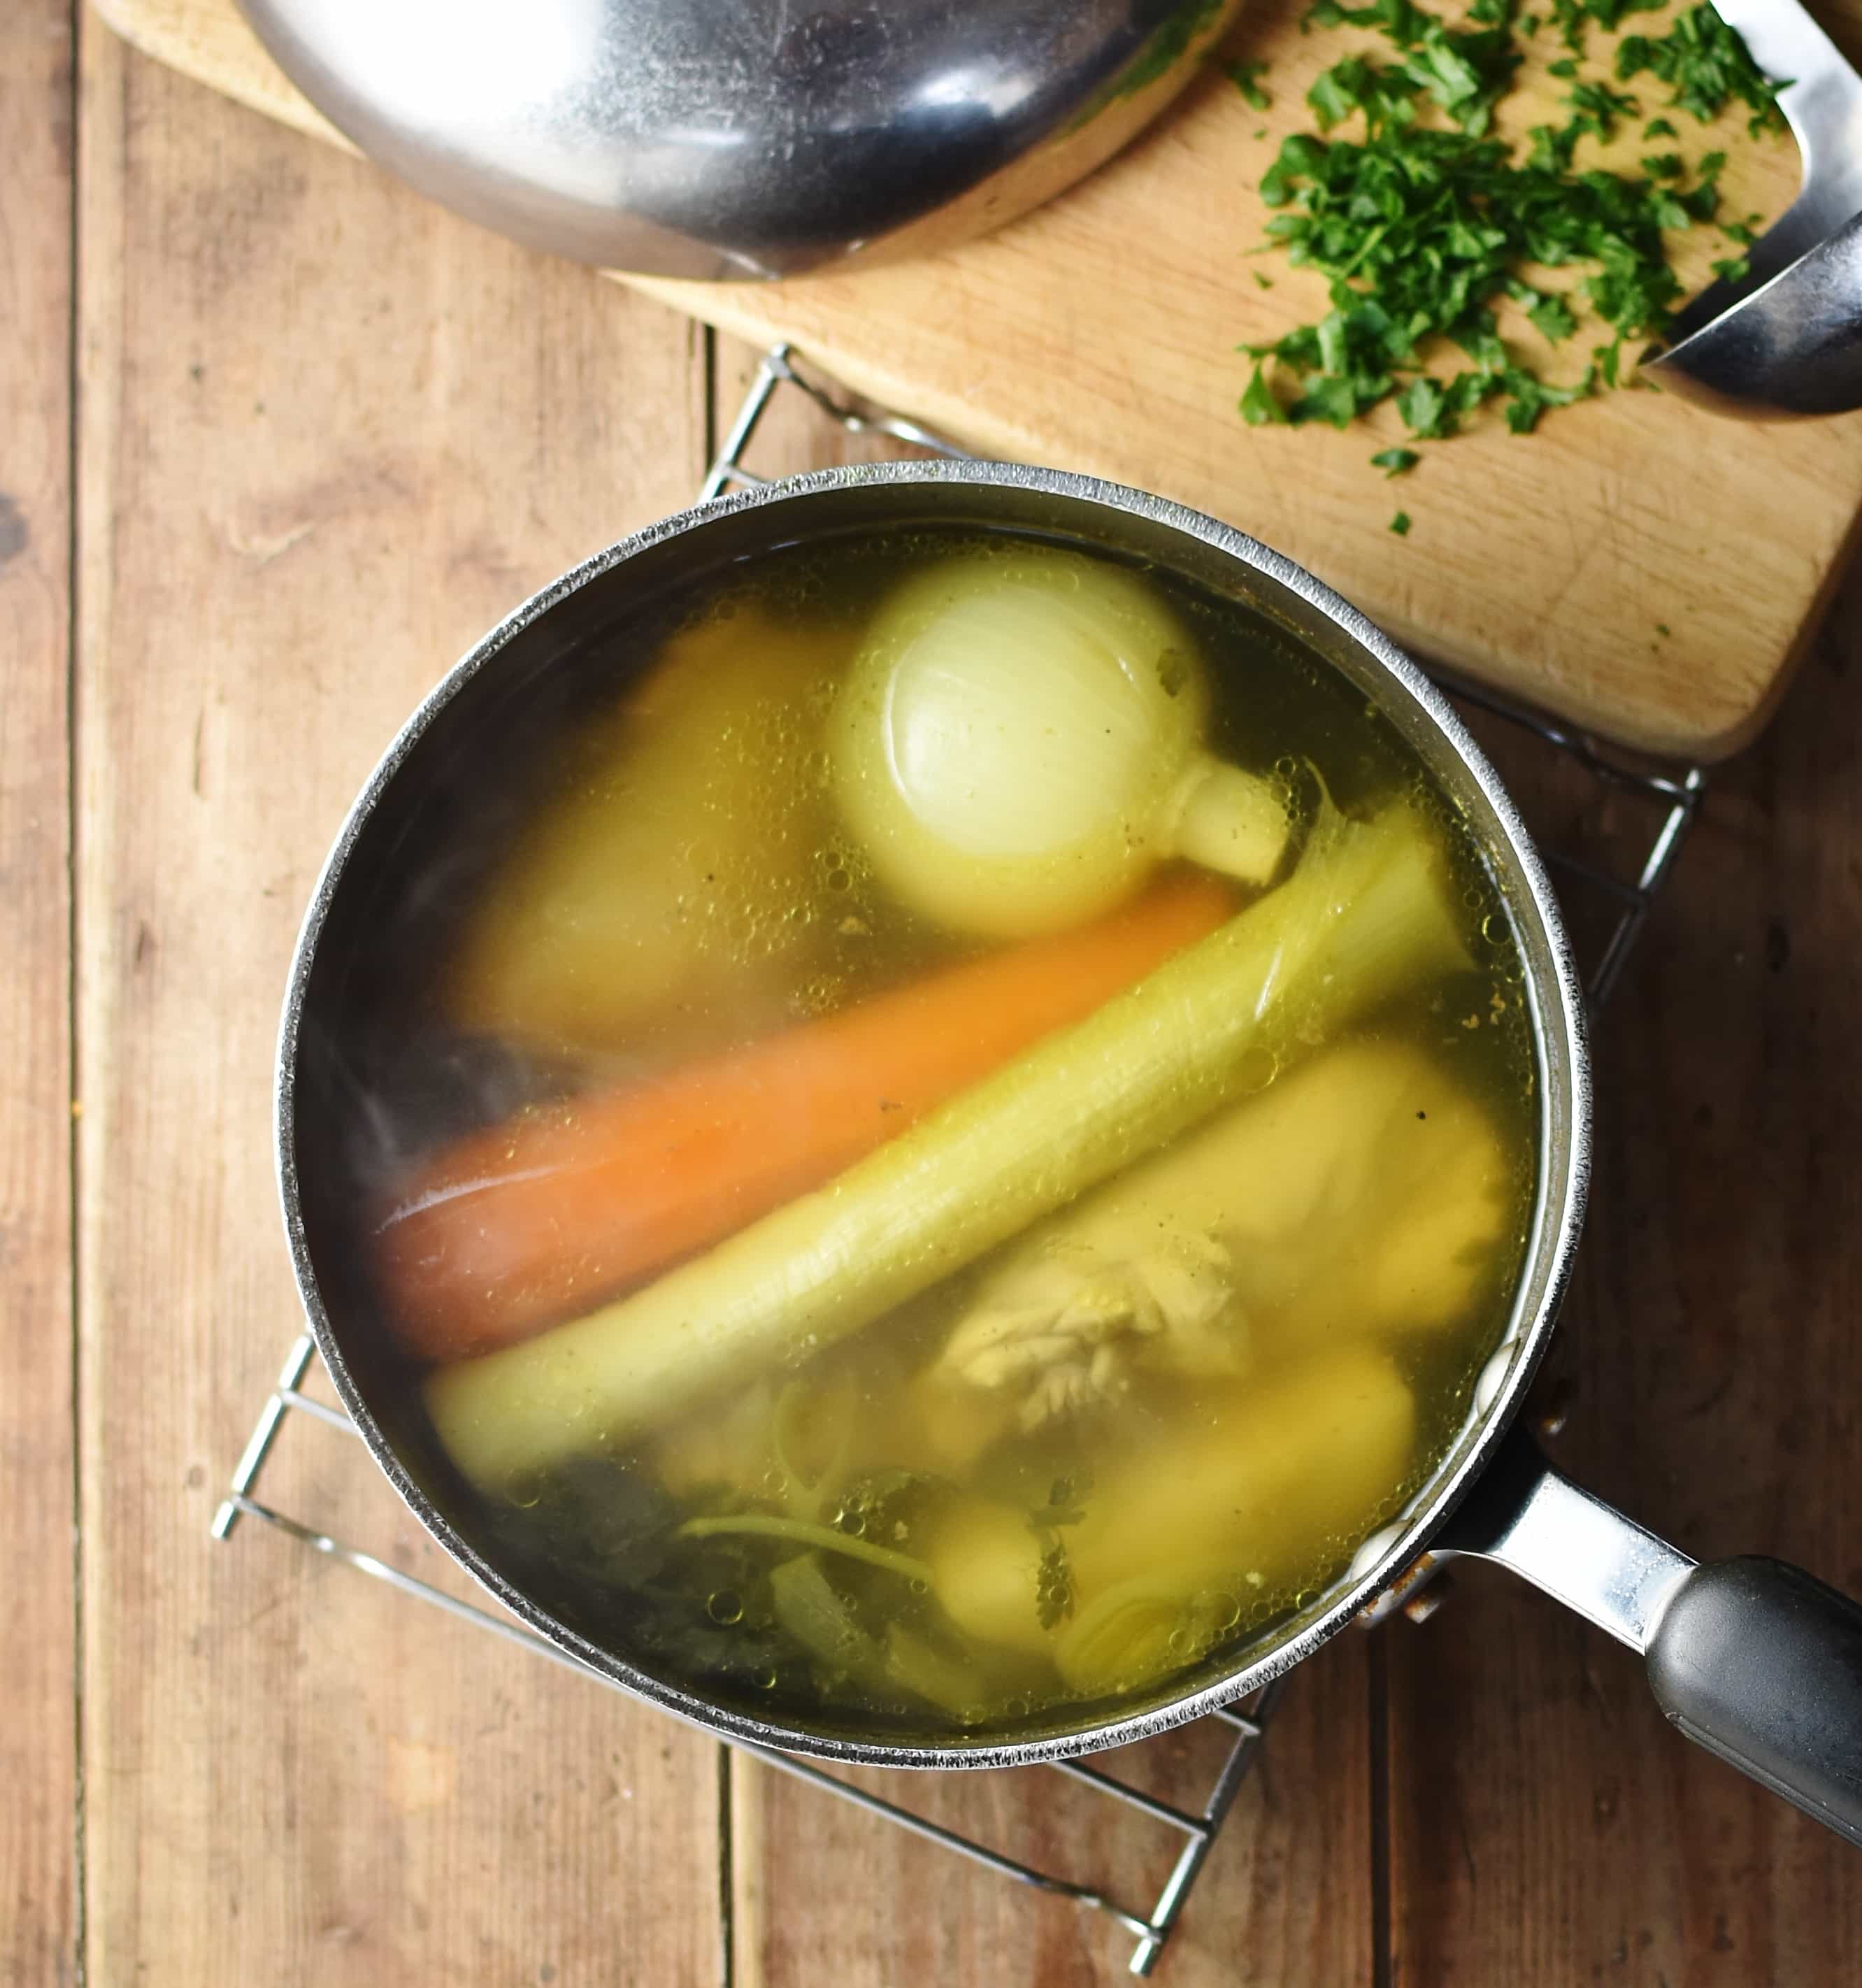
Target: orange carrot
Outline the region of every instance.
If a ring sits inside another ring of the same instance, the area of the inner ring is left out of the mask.
[[[1085,927],[999,950],[844,1010],[644,1083],[532,1111],[444,1148],[405,1185],[379,1232],[380,1264],[394,1322],[410,1350],[433,1360],[451,1360],[515,1341],[627,1288],[828,1179],[1051,1031],[1070,1025],[1222,922],[1233,908],[1228,891],[1209,878],[1191,875],[1161,884],[1138,900]]]

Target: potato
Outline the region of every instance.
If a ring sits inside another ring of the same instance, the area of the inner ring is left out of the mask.
[[[1204,1428],[1141,1452],[1095,1486],[1081,1522],[1065,1533],[1073,1580],[1074,1615],[1053,1646],[1063,1679],[1074,1689],[1095,1692],[1133,1689],[1186,1661],[1240,1614],[1250,1596],[1286,1591],[1317,1578],[1371,1530],[1400,1490],[1417,1457],[1416,1415],[1411,1391],[1387,1356],[1360,1343],[1303,1363],[1268,1384],[1227,1390]],[[1193,1646],[1172,1648],[1171,1632],[1187,1630]]]

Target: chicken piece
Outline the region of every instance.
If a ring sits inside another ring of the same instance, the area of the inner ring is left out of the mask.
[[[1144,1368],[1190,1378],[1236,1376],[1247,1370],[1260,1332],[1304,1338],[1328,1330],[1385,1335],[1442,1328],[1463,1316],[1519,1202],[1518,1180],[1488,1117],[1424,1052],[1402,1042],[1355,1041],[1341,1045],[1039,1226],[986,1272],[926,1378],[937,1388],[1013,1392],[1022,1428],[1117,1395]]]

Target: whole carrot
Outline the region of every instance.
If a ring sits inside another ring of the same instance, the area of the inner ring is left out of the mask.
[[[1224,921],[1233,908],[1229,891],[1209,878],[1183,876],[1083,928],[1007,948],[823,1018],[637,1085],[532,1112],[445,1148],[405,1184],[379,1231],[379,1262],[395,1324],[410,1350],[432,1360],[451,1360],[509,1344],[628,1288],[823,1182],[1049,1033],[1073,1023]]]

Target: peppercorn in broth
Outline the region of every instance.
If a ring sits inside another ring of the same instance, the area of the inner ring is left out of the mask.
[[[485,1513],[495,1562],[579,1632],[671,1688],[803,1729],[921,1739],[1038,1730],[1091,1705],[1141,1704],[1314,1601],[1445,1456],[1508,1314],[1533,1211],[1536,1097],[1520,958],[1477,849],[1416,758],[1362,695],[1252,613],[1153,572],[1032,539],[925,532],[853,536],[742,564],[654,634],[576,659],[586,694],[515,756],[515,827],[468,875],[450,937],[399,1023],[411,1057],[427,1038],[521,1074],[495,1093],[420,1105],[360,1196],[378,1293],[441,1445]]]

